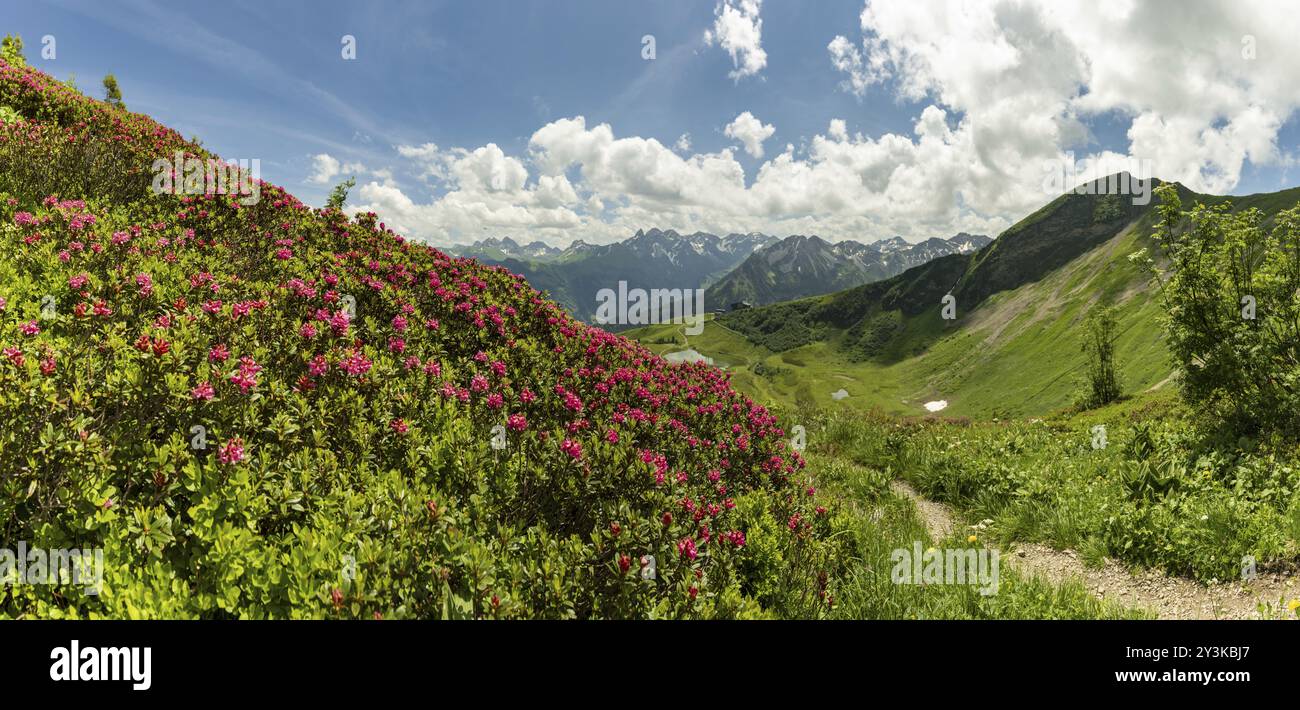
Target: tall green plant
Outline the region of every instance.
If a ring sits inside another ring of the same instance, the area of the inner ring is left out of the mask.
[[[1115,359],[1116,321],[1114,308],[1097,306],[1085,320],[1085,333],[1081,348],[1086,355],[1085,372],[1085,389],[1082,404],[1085,408],[1098,407],[1117,400],[1122,395]]]
[[[23,53],[23,43],[20,35],[7,35],[2,39],[0,39],[0,59],[13,66],[26,66],[26,62]]]
[[[109,74],[104,77],[102,82],[105,92],[105,101],[118,107],[125,108],[123,97],[116,79],[113,74]]]
[[[333,188],[326,204],[327,208],[341,210],[346,202],[347,196],[351,188],[355,186],[355,177],[349,177],[347,180],[340,183]]]

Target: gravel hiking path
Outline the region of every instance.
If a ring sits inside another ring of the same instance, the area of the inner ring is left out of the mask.
[[[1151,611],[1161,619],[1245,619],[1278,618],[1291,615],[1284,606],[1289,600],[1300,598],[1300,578],[1294,573],[1260,572],[1254,580],[1216,583],[1207,586],[1190,579],[1169,576],[1157,570],[1131,571],[1115,560],[1107,559],[1101,568],[1089,568],[1074,550],[1056,550],[1044,544],[1016,542],[1002,558],[1024,575],[1038,577],[1057,585],[1073,578],[1081,582],[1092,595],[1129,607]],[[964,526],[946,505],[926,499],[907,483],[895,479],[890,486],[897,494],[908,498],[913,502],[931,537],[936,541],[944,539]],[[1261,613],[1259,605],[1272,605],[1268,613]]]

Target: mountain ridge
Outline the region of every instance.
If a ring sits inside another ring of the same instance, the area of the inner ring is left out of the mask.
[[[757,250],[707,291],[705,300],[720,307],[743,301],[755,305],[763,305],[830,293],[891,277],[907,269],[949,254],[971,252],[993,241],[985,235],[971,235],[964,232],[949,238],[931,238],[915,244],[906,243],[899,237],[868,243],[846,240],[832,243],[815,236],[793,235],[775,244]]]
[[[626,282],[629,289],[700,289],[729,272],[754,250],[775,242],[777,238],[759,233],[716,235],[702,231],[684,235],[673,230],[639,229],[628,239],[607,244],[591,244],[579,239],[563,250],[546,258],[535,259],[520,255],[517,242],[500,240],[476,242],[480,254],[474,257],[487,264],[498,265],[522,275],[536,288],[547,293],[581,320],[593,322],[598,304],[598,293],[603,289],[617,289],[620,281]],[[514,257],[501,249],[516,246]],[[609,324],[610,329],[617,331],[619,324]]]

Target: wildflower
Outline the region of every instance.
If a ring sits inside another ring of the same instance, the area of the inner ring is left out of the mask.
[[[329,324],[333,333],[337,337],[343,337],[348,331],[350,318],[346,310],[340,310],[329,318]]]
[[[209,350],[208,356],[209,362],[225,362],[231,355],[224,344],[218,344]]]
[[[471,378],[470,389],[474,392],[482,392],[487,390],[489,386],[488,380],[484,376],[476,374]]]
[[[256,376],[262,369],[249,355],[241,357],[238,369],[231,374],[229,378],[230,382],[240,387],[241,392],[246,393],[258,384]]]
[[[580,459],[582,455],[581,445],[576,441],[566,438],[561,442],[561,450],[568,454],[574,459]]]
[[[352,350],[347,356],[338,363],[338,367],[346,373],[350,375],[359,377],[369,372],[372,366],[372,361],[365,356],[364,353]]]
[[[691,538],[687,537],[677,542],[676,546],[679,555],[687,559],[692,560],[696,559],[697,555],[697,551],[694,542]]]
[[[193,399],[204,400],[211,400],[215,393],[213,386],[209,382],[205,381],[194,387],[191,391],[191,395]]]
[[[398,434],[405,434],[408,432],[409,428],[408,424],[401,418],[396,418],[391,421],[389,425],[394,432]]]
[[[510,430],[518,432],[527,429],[527,420],[523,414],[513,413],[507,418],[507,426]]]
[[[218,458],[221,464],[232,464],[241,462],[244,458],[245,453],[244,444],[241,438],[236,437],[230,440],[218,450]]]
[[[27,322],[20,324],[19,329],[21,333],[27,336],[34,336],[40,333],[41,330],[35,319]]]

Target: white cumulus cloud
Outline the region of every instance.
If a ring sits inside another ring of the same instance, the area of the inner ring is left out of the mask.
[[[728,75],[738,81],[742,78],[758,74],[766,67],[767,56],[762,47],[762,20],[760,16],[761,0],[719,0],[715,8],[715,23],[704,35],[706,45],[718,45],[728,52],[735,68]]]
[[[1280,12],[1279,4],[1261,0],[1211,4],[1187,14],[1177,2],[1115,2],[1102,12],[1086,0],[1003,0],[978,4],[937,1],[868,2],[861,13],[861,46],[840,35],[827,46],[833,66],[845,75],[844,89],[861,96],[872,86],[889,87],[903,100],[931,102],[963,117],[956,131],[971,138],[973,167],[989,181],[1016,180],[1022,166],[1064,160],[1068,150],[1095,150],[1089,124],[1100,117],[1127,121],[1128,158],[1150,161],[1158,178],[1180,181],[1199,191],[1227,192],[1239,182],[1245,161],[1265,166],[1289,161],[1277,147],[1278,130],[1300,104],[1300,51],[1293,39],[1300,30],[1300,13]],[[1258,50],[1254,59],[1243,50],[1247,43]],[[990,183],[981,192],[999,189]]]
[[[307,179],[310,182],[316,184],[327,184],[340,172],[340,162],[335,158],[325,153],[321,153],[312,157],[313,164],[311,172]]]
[[[739,115],[723,129],[725,135],[741,142],[746,152],[754,158],[761,158],[763,154],[763,143],[776,132],[774,126],[769,124],[765,125],[750,112],[746,111]]]
[[[362,164],[354,162],[343,163],[327,153],[312,155],[312,167],[306,181],[313,184],[329,184],[335,181],[336,177],[366,173],[366,169]]]

